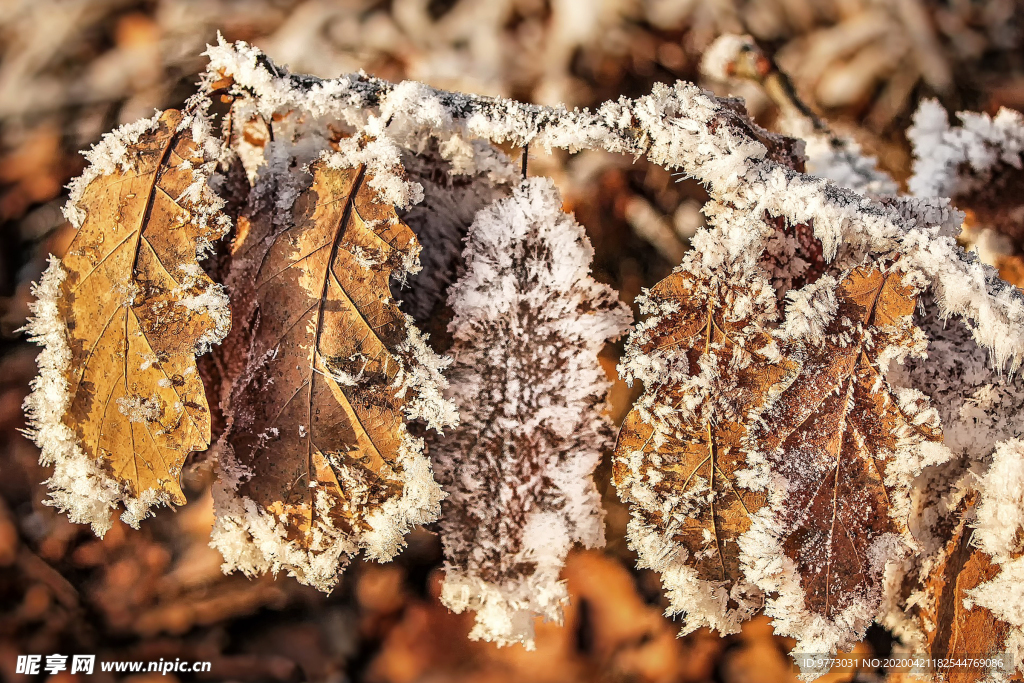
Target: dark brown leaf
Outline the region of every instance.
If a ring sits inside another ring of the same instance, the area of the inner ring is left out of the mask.
[[[846,275],[836,290],[837,310],[821,345],[804,345],[790,352],[801,358],[801,370],[760,418],[752,431],[751,448],[767,455],[772,469],[785,479],[785,495],[776,509],[780,547],[797,571],[805,609],[813,617],[839,623],[846,635],[837,642],[848,645],[869,624],[880,601],[885,563],[902,553],[908,483],[925,458],[918,452],[924,444],[941,442],[938,420],[921,394],[897,392],[884,378],[888,358],[902,350],[920,347],[919,331],[908,320],[917,299],[898,270],[866,265]]]
[[[303,580],[326,589],[333,584],[343,554],[354,554],[362,543],[373,556],[390,557],[401,543],[402,528],[436,511],[437,488],[406,426],[407,403],[419,396],[408,386],[408,375],[416,366],[409,324],[390,295],[389,280],[394,272],[406,272],[419,249],[414,234],[397,218],[394,207],[379,200],[366,167],[336,169],[321,161],[312,166],[313,184],[296,202],[294,225],[272,236],[272,244],[259,258],[254,279],[254,325],[247,366],[231,398],[224,481],[238,486],[233,494],[218,501],[219,524],[245,529],[242,543],[266,544],[257,516],[283,549],[263,553],[270,565],[235,563],[248,571],[286,566]],[[230,558],[240,551],[239,544],[226,542],[217,545]],[[230,481],[235,471],[243,473],[237,483]]]

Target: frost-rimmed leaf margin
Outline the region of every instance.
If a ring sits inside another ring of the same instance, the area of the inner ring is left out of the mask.
[[[45,481],[51,497],[43,503],[66,513],[71,522],[91,525],[95,534],[102,538],[113,524],[111,513],[123,505],[122,521],[136,529],[156,506],[173,504],[168,493],[149,488],[135,497],[113,478],[98,461],[85,453],[74,432],[62,421],[72,402],[65,373],[72,360],[67,325],[59,310],[60,289],[67,276],[60,259],[52,255],[40,280],[31,287],[36,300],[29,305],[31,314],[24,327],[30,340],[44,347],[37,357],[38,376],[31,381],[31,392],[23,404],[28,427],[23,431],[40,449],[40,465],[55,467],[52,475]],[[208,185],[224,150],[223,142],[213,134],[208,111],[211,101],[202,91],[188,99],[174,134],[190,135],[205,163],[192,167],[192,182],[179,197],[189,199],[193,218],[205,226],[213,218],[221,237],[230,230],[230,218],[221,213],[225,203]],[[156,129],[165,112],[159,110],[150,118],[125,124],[104,135],[92,148],[83,152],[89,164],[68,186],[69,198],[62,211],[73,227],[80,228],[86,219],[86,210],[79,205],[92,182],[119,171],[127,173],[136,170],[129,151],[144,135]],[[211,281],[202,296],[193,302],[179,302],[187,306],[201,306],[210,314],[215,326],[196,341],[195,356],[206,353],[227,335],[232,317],[223,285]],[[213,252],[213,244],[201,239],[196,244],[195,260],[202,261]]]
[[[804,558],[815,558],[819,546],[828,548],[827,560],[832,567],[833,532],[812,536],[801,545],[799,557],[786,547],[794,532],[807,530],[809,524],[798,520],[805,508],[794,508],[790,491],[821,476],[822,485],[833,469],[820,469],[825,460],[816,460],[814,450],[797,440],[787,453],[780,446],[764,448],[781,426],[773,421],[771,403],[749,417],[753,426],[746,444],[754,461],[776,461],[763,470],[769,479],[759,483],[769,494],[769,505],[755,515],[750,531],[739,540],[748,577],[770,595],[765,608],[778,632],[797,638],[796,652],[828,652],[852,647],[887,610],[885,602],[886,579],[919,544],[907,527],[914,481],[926,469],[947,463],[953,455],[941,442],[938,412],[922,392],[894,385],[887,376],[888,368],[925,355],[927,339],[913,322],[914,300],[926,280],[918,270],[904,270],[900,263],[872,262],[855,270],[842,272],[843,280],[867,269],[880,277],[877,305],[881,309],[887,279],[897,277],[899,296],[908,307],[896,318],[886,314],[881,323],[867,319],[854,323],[833,309],[819,322],[824,327],[838,321],[829,333],[828,344],[834,352],[853,345],[871,380],[870,398],[883,398],[876,416],[892,442],[874,437],[847,423],[845,415],[874,412],[873,404],[855,408],[853,383],[839,429],[844,443],[836,453],[833,495],[846,503],[832,502],[833,521],[840,519],[839,508],[851,505],[849,487],[839,479],[843,461],[849,462],[846,444],[847,433],[855,443],[853,457],[873,463],[880,487],[884,488],[884,501],[871,506],[869,497],[861,501],[862,511],[873,516],[884,515],[888,520],[876,528],[850,521],[848,512],[838,526],[846,536],[857,536],[865,550],[854,550],[860,565],[859,579],[848,601],[829,618],[827,597],[824,609],[809,608],[805,595],[806,571],[800,571]],[[785,324],[780,330],[780,340],[799,342],[796,353],[811,358],[824,350],[814,334],[794,334]],[[817,283],[789,295],[787,322],[804,305],[800,292],[817,287]],[[810,361],[811,375],[797,378],[810,380],[821,369],[820,360]],[[853,382],[860,371],[852,368],[848,379]],[[830,287],[835,287],[835,279],[824,275],[818,282],[832,280]],[[810,417],[811,411],[801,424],[813,424]],[[870,480],[863,482],[865,490],[871,487]],[[805,562],[813,569],[815,560]]]

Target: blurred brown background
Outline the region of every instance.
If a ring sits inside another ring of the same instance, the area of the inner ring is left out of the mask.
[[[356,562],[330,597],[287,579],[223,577],[218,553],[206,545],[212,520],[208,463],[187,467],[186,490],[191,502],[177,513],[166,510],[135,532],[118,523],[102,542],[39,502],[45,497],[35,448],[19,432],[36,350],[17,332],[28,312],[29,288],[50,252],[61,254],[71,235],[61,213],[67,181],[82,170],[81,151],[112,127],[184,101],[204,65],[203,48],[217,36],[251,41],[291,69],[327,77],[362,68],[385,79],[419,79],[435,86],[549,104],[594,105],[612,97],[644,95],[655,81],[699,80],[698,63],[705,46],[723,32],[752,33],[793,78],[801,95],[840,133],[854,137],[901,182],[910,174],[910,160],[904,132],[921,97],[937,97],[950,109],[1024,108],[1024,6],[1016,0],[302,0],[0,0],[0,680],[29,680],[14,673],[17,654],[94,653],[101,659],[213,661],[205,680],[434,682],[675,681],[795,681],[782,641],[762,618],[728,639],[702,631],[677,640],[675,624],[664,618],[658,576],[638,570],[623,538],[626,516],[613,491],[606,491],[609,546],[605,551],[572,554],[565,575],[573,598],[564,625],[542,625],[535,653],[467,641],[472,616],[451,616],[436,599],[440,549],[435,535],[417,530],[397,562],[386,565]],[[595,243],[597,276],[617,287],[626,302],[670,272],[702,219],[703,190],[656,167],[603,153],[532,155],[530,173],[552,175]],[[751,86],[734,88],[761,122],[770,126],[775,112],[766,96]],[[626,413],[635,391],[619,383],[611,394],[617,421]],[[884,654],[890,639],[876,627],[860,649]],[[130,677],[135,683],[194,679],[153,674]],[[831,676],[831,680],[878,680],[875,671]],[[609,348],[603,360],[612,375],[618,349]],[[600,485],[609,488],[607,463],[599,472]],[[116,680],[100,672],[80,680]],[[76,680],[65,672],[49,680]]]

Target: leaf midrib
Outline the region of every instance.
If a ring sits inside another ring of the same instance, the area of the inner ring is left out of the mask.
[[[313,460],[314,449],[312,420],[314,408],[315,386],[319,373],[316,368],[317,357],[321,355],[320,346],[330,282],[333,275],[333,266],[355,210],[355,198],[362,185],[365,173],[365,166],[360,166],[354,179],[345,204],[345,208],[336,228],[329,257],[325,265],[320,297],[317,307],[317,319],[314,330],[313,342],[311,346],[310,371],[308,386],[307,420],[305,437],[307,444],[306,480],[309,502],[310,525],[315,524],[316,512],[316,504],[314,490],[309,485],[312,481],[315,470]],[[375,446],[367,433],[367,440],[376,451]],[[341,487],[335,475],[336,483]],[[360,428],[365,431],[360,422]]]

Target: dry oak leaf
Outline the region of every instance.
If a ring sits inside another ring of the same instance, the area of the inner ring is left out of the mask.
[[[675,611],[686,611],[682,632],[705,625],[726,633],[733,632],[762,605],[761,593],[742,576],[738,538],[750,528],[750,517],[765,504],[765,492],[750,490],[737,475],[751,466],[742,445],[747,414],[763,405],[783,379],[796,370],[796,364],[779,355],[777,345],[764,329],[776,316],[775,292],[759,268],[731,278],[717,271],[703,275],[680,269],[656,285],[645,297],[644,306],[667,313],[649,320],[645,332],[634,336],[627,354],[639,353],[649,360],[664,359],[670,379],[662,384],[649,381],[646,394],[628,414],[618,436],[612,474],[621,497],[631,504],[630,538],[644,564],[661,572]]]
[[[923,466],[945,461],[950,453],[942,446],[938,415],[921,392],[891,387],[884,376],[890,361],[923,351],[926,341],[911,319],[917,295],[896,266],[863,266],[848,273],[835,287],[834,314],[819,336],[783,352],[801,360],[800,372],[752,422],[748,445],[753,456],[766,459],[774,477],[772,505],[754,522],[757,529],[742,540],[747,568],[763,590],[779,592],[766,606],[781,634],[796,637],[802,652],[827,652],[851,647],[876,617],[882,597],[886,562],[899,561],[906,550],[905,535],[910,483]]]
[[[217,518],[212,540],[228,560],[225,567],[252,573],[285,569],[304,582],[329,591],[348,557],[362,548],[373,559],[389,559],[398,551],[411,524],[433,521],[439,512],[440,489],[433,480],[420,440],[410,435],[405,420],[416,412],[416,402],[444,401],[430,392],[442,382],[436,370],[444,365],[428,351],[410,319],[400,311],[389,290],[389,278],[412,270],[420,246],[410,229],[398,219],[394,207],[379,200],[367,167],[335,168],[324,159],[311,165],[312,185],[296,200],[294,225],[276,235],[254,278],[256,315],[248,364],[232,394],[228,430],[223,441],[221,484],[215,491]]]
[[[178,479],[188,453],[209,447],[211,435],[210,411],[194,357],[225,336],[231,321],[223,291],[204,273],[196,258],[228,229],[220,202],[205,185],[216,161],[209,145],[194,139],[202,113],[167,110],[157,120],[143,121],[111,134],[89,155],[94,164],[72,190],[69,214],[80,227],[60,264],[54,260],[37,289],[38,299],[28,329],[47,347],[39,358],[41,373],[26,404],[33,436],[42,449],[42,462],[56,464],[50,483],[54,505],[66,510],[73,521],[91,522],[100,536],[110,527],[109,511],[120,501],[127,509],[122,519],[136,526],[153,504],[185,503]]]

